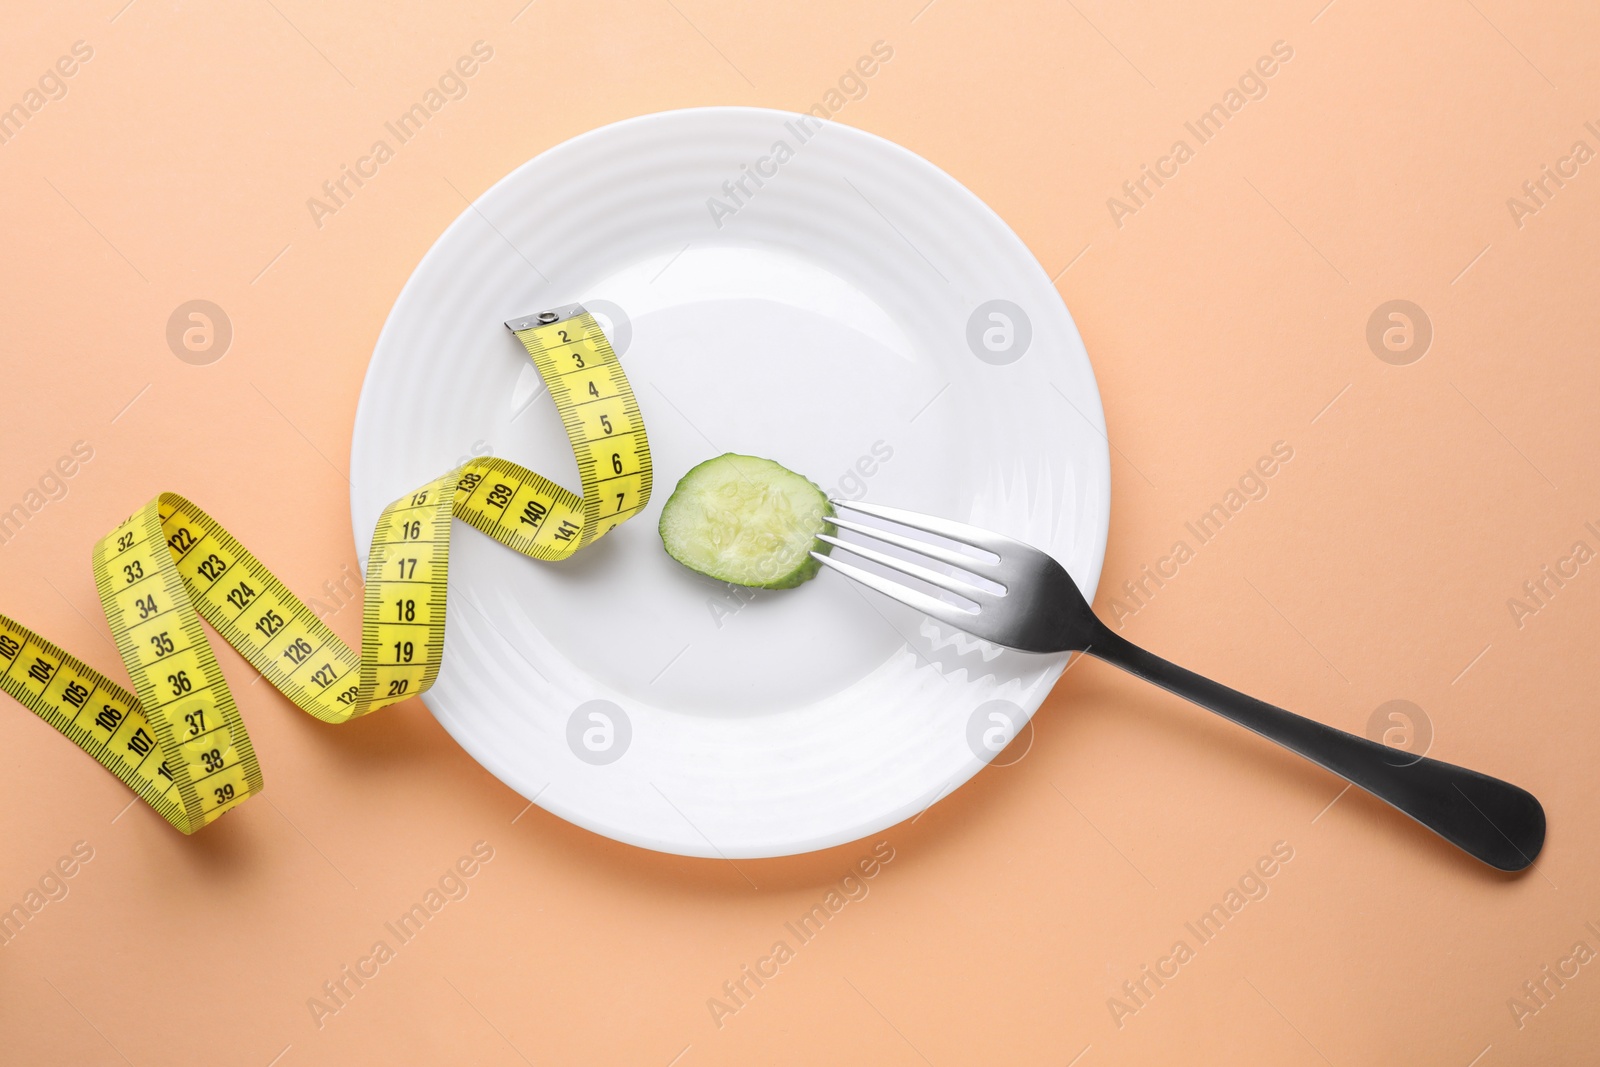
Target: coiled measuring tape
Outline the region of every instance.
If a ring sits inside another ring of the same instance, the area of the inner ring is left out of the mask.
[[[239,713],[200,623],[201,617],[292,702],[321,721],[339,724],[424,692],[437,677],[443,653],[451,518],[459,518],[508,547],[540,561],[563,560],[646,507],[652,488],[652,469],[646,433],[635,396],[603,331],[579,304],[505,323],[526,348],[554,401],[577,458],[582,496],[514,463],[491,457],[474,459],[390,503],[380,515],[367,561],[360,654],[344,643],[241,544],[197,506],[177,494],[163,493],[111,531],[92,552],[95,581],[115,642],[132,682],[132,693],[5,615],[0,616],[0,687],[100,762],[182,832],[192,833],[262,789],[261,772]]]

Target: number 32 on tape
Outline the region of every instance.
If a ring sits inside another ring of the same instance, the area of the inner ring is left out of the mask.
[[[178,494],[162,493],[109,533],[93,550],[93,570],[102,604],[133,687],[131,692],[15,621],[0,614],[0,687],[104,765],[178,829],[190,834],[262,789],[261,773],[242,720],[201,625],[202,618],[293,703],[322,721],[339,724],[423,692],[436,680],[443,653],[451,518],[459,518],[526,557],[561,561],[646,507],[653,477],[647,437],[636,399],[609,343],[590,313],[574,305],[509,321],[550,391],[577,458],[581,496],[509,461],[488,457],[472,460],[391,503],[379,518],[367,560],[360,654],[343,642],[245,548],[200,508]]]

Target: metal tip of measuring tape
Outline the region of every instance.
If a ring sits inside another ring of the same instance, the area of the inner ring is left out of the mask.
[[[523,315],[506,320],[504,325],[513,332],[556,324],[586,313],[582,304],[572,304],[540,312]]]

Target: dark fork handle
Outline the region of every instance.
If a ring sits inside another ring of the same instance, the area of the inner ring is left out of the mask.
[[[1519,787],[1484,774],[1425,757],[1419,758],[1294,714],[1251,697],[1185,669],[1137,647],[1103,626],[1086,652],[1209,709],[1309,759],[1375,795],[1485,863],[1504,871],[1518,871],[1530,866],[1542,848],[1546,830],[1545,812],[1536,798]]]

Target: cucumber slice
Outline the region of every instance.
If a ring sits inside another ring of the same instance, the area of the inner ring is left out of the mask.
[[[815,576],[821,565],[808,554],[814,549],[826,554],[831,546],[817,540],[834,512],[824,492],[808,479],[768,459],[728,453],[695,466],[680,481],[663,508],[658,529],[666,551],[678,562],[703,575],[736,585],[767,589],[792,588]]]

